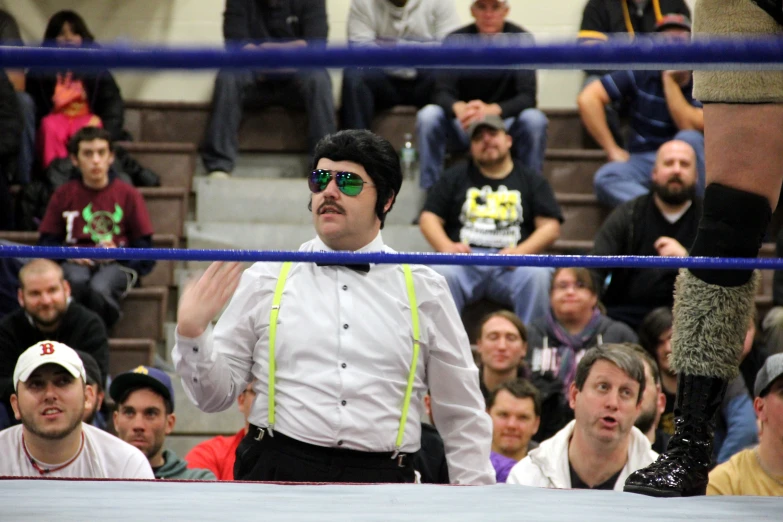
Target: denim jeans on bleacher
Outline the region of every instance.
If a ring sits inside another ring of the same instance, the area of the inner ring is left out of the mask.
[[[469,138],[457,119],[450,119],[439,105],[429,104],[417,112],[417,129],[421,175],[420,182],[421,188],[427,189],[438,180],[442,171],[446,152],[465,152],[470,146]],[[544,156],[546,151],[548,119],[542,111],[534,108],[524,109],[518,116],[503,119],[507,130],[512,139],[512,155],[520,160],[525,165],[540,174],[543,170]]]
[[[526,324],[535,319],[545,316],[549,308],[549,290],[553,269],[548,267],[518,267],[439,265],[432,265],[434,270],[445,277],[458,311],[462,312],[465,306],[483,299],[487,299],[512,309],[517,316]],[[472,253],[495,253],[495,249],[484,249],[473,247]]]
[[[202,159],[207,172],[216,171],[233,172],[238,154],[239,143],[238,133],[244,109],[249,109],[280,105],[291,108],[300,108],[306,110],[308,123],[308,152],[312,153],[317,142],[324,136],[336,132],[336,118],[330,77],[326,69],[311,69],[291,73],[267,75],[265,81],[260,81],[256,72],[247,70],[219,72],[215,81],[210,118],[201,150]]]

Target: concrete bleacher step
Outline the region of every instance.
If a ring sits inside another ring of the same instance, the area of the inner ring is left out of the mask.
[[[127,100],[125,104],[125,126],[131,133],[136,141],[151,142],[185,142],[198,145],[203,139],[209,116],[209,104],[186,102],[150,102]],[[246,111],[239,133],[240,151],[273,152],[306,152],[306,117],[303,112],[289,111],[279,107],[270,107],[259,110]],[[577,111],[572,109],[545,110],[549,119],[548,146],[552,148],[581,148],[584,136]],[[383,112],[376,116],[371,126],[372,130],[388,138],[398,150],[401,146],[405,132],[415,133],[416,108],[406,106],[399,106]]]
[[[310,193],[304,177],[297,179],[269,178],[233,178],[224,180],[213,180],[206,178],[196,178],[194,185],[196,196],[196,215],[198,223],[221,223],[225,222],[307,224],[312,224],[312,215],[307,209]],[[412,183],[404,184],[392,210],[386,220],[387,225],[409,225],[418,214],[423,202],[423,192]]]
[[[152,170],[160,177],[162,187],[180,187],[190,192],[196,165],[197,149],[194,144],[181,142],[117,142],[135,159],[143,166]]]
[[[109,343],[110,355],[109,359],[110,363],[109,373],[113,377],[119,374],[137,367],[140,365],[153,365],[157,344],[155,340],[146,338],[130,338],[126,339],[110,338]]]
[[[158,342],[164,341],[164,330],[163,326],[167,316],[169,288],[158,286],[156,287],[148,287],[134,288],[129,291],[124,300],[122,306],[123,315],[110,332],[112,338],[138,338],[142,336],[151,338]]]
[[[224,223],[212,222],[208,223],[186,223],[189,249],[241,249],[264,250],[297,250],[299,245],[313,238],[315,234],[312,224],[266,223]],[[387,224],[382,231],[384,242],[397,251],[417,251],[432,252],[431,248],[421,234],[417,225],[397,225]],[[204,263],[196,265],[189,262],[187,266],[204,266]]]
[[[593,180],[595,172],[607,161],[606,154],[601,150],[577,149],[556,149],[548,148],[546,152],[543,173],[556,193],[570,193],[593,194]]]
[[[173,235],[179,238],[183,238],[184,231],[183,226],[188,214],[188,205],[189,191],[182,187],[142,187],[138,189],[144,198],[155,233]]]

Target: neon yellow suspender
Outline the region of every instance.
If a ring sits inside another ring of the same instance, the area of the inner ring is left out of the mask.
[[[413,334],[413,354],[401,413],[399,426],[395,444],[394,458],[399,454],[403,441],[404,431],[407,419],[412,394],[415,375],[420,349],[420,332],[418,306],[412,272],[409,265],[403,263],[402,268],[404,273],[411,312],[411,318]],[[274,436],[275,412],[275,373],[276,369],[275,356],[277,321],[283,291],[288,274],[293,264],[292,262],[286,262],[282,265],[275,290],[270,317],[269,346],[268,409],[268,428],[270,436]]]

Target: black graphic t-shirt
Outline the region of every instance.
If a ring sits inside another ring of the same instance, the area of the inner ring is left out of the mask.
[[[529,237],[535,229],[535,217],[554,218],[563,221],[561,210],[555,199],[554,193],[546,179],[523,166],[515,160],[512,172],[505,179],[491,179],[484,176],[471,161],[461,162],[445,172],[436,184],[429,189],[424,209],[437,215],[445,221],[445,231],[451,240],[482,248],[499,249],[515,246]]]

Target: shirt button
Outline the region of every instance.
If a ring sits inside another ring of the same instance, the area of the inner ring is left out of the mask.
[[[197,377],[193,377],[193,382],[198,382],[198,381]]]
[[[346,406],[347,402],[348,401],[342,400],[341,403],[342,406]]]
[[[343,445],[343,441],[341,440],[340,440],[337,442],[338,446],[342,446]]]
[[[347,364],[346,363],[342,363],[341,366],[343,369],[347,367]]]
[[[348,324],[344,324],[343,327],[344,329],[348,329],[349,327],[349,325]]]
[[[342,288],[344,291],[348,289],[348,286],[347,285],[343,285]]]
[[[193,352],[196,353],[199,351],[199,348],[196,346],[195,345],[192,349]]]

